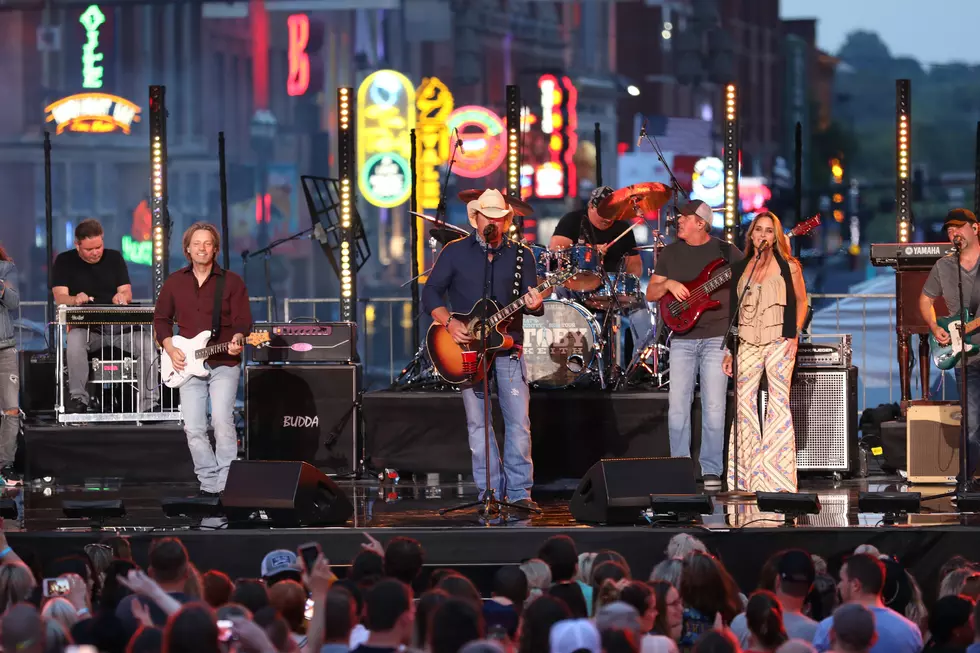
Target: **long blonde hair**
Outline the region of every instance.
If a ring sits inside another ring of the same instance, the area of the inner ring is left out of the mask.
[[[746,232],[745,239],[745,257],[749,258],[755,254],[755,248],[751,235],[759,220],[763,218],[768,218],[772,221],[775,234],[775,249],[780,257],[788,262],[795,260],[790,249],[789,239],[785,233],[780,219],[771,211],[766,211],[755,215]]]

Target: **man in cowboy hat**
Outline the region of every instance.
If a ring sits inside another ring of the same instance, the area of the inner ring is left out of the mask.
[[[498,189],[488,189],[477,199],[467,203],[468,220],[475,231],[472,235],[447,244],[440,254],[424,287],[421,302],[434,321],[445,326],[456,342],[462,344],[471,342],[480,334],[470,334],[465,325],[452,318],[446,303],[456,312],[467,312],[483,297],[484,261],[488,261],[488,297],[502,307],[512,302],[517,295],[530,291],[525,310],[532,314],[543,314],[542,297],[535,289],[536,275],[533,254],[529,248],[504,238],[510,227],[514,212]],[[506,328],[514,341],[513,350],[497,354],[493,365],[501,410],[505,426],[505,439],[502,480],[499,465],[490,464],[491,484],[498,498],[528,509],[538,509],[530,494],[533,483],[527,375],[522,355],[523,330],[522,315],[519,311]],[[474,479],[481,496],[486,492],[486,472],[483,391],[481,385],[463,387],[462,394],[467,421]],[[493,460],[500,460],[491,424],[490,439]]]

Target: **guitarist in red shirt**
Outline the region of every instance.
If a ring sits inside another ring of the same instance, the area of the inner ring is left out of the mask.
[[[668,420],[671,457],[691,457],[691,411],[696,381],[700,380],[702,427],[700,462],[705,489],[720,489],[723,466],[724,429],[728,380],[722,369],[725,351],[722,347],[727,331],[729,315],[729,290],[723,286],[712,292],[711,299],[721,302],[717,308],[705,311],[691,328],[683,333],[673,333],[670,343],[670,374]],[[713,212],[705,202],[696,199],[678,208],[677,241],[663,248],[647,289],[647,300],[658,301],[668,292],[681,301],[689,299],[690,291],[684,284],[697,278],[704,268],[714,261],[722,259],[729,263],[740,260],[743,255],[737,248],[710,235]]]

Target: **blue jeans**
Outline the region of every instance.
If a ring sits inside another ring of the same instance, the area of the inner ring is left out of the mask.
[[[702,475],[722,475],[722,462],[728,379],[722,368],[725,352],[721,346],[725,338],[720,336],[706,339],[688,339],[672,338],[670,346],[670,370],[668,419],[671,457],[691,457],[691,411],[696,380],[700,373],[700,389],[702,413],[702,431],[700,461]]]
[[[973,363],[967,365],[967,381],[969,393],[966,402],[966,411],[969,424],[967,465],[968,477],[972,479],[975,474],[980,456],[980,365]],[[962,370],[958,364],[955,370],[957,389],[961,388]]]
[[[533,466],[531,452],[529,408],[529,391],[523,357],[515,360],[509,356],[499,355],[494,362],[494,377],[505,428],[505,438],[503,463],[504,481],[502,486],[500,456],[491,418],[490,431],[490,446],[491,450],[490,481],[498,499],[506,499],[512,502],[529,498],[533,482]],[[483,386],[482,382],[473,387],[466,387],[461,391],[467,420],[469,446],[471,451],[474,480],[482,498],[486,488],[486,475]]]
[[[238,451],[237,434],[234,421],[234,408],[241,370],[239,366],[209,366],[211,373],[207,378],[193,378],[180,387],[181,412],[184,422],[184,428],[196,473],[203,491],[217,493],[223,491],[231,462],[236,459]],[[211,401],[211,422],[214,432],[215,446],[212,450],[207,431],[208,425],[208,402],[209,396]]]

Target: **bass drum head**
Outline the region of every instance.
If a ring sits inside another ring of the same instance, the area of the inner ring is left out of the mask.
[[[526,364],[529,384],[543,388],[562,388],[572,385],[589,371],[595,355],[594,347],[599,331],[598,325],[590,312],[580,305],[562,299],[548,299],[543,302],[544,312],[543,316],[524,315],[523,320],[524,337],[523,354]]]

